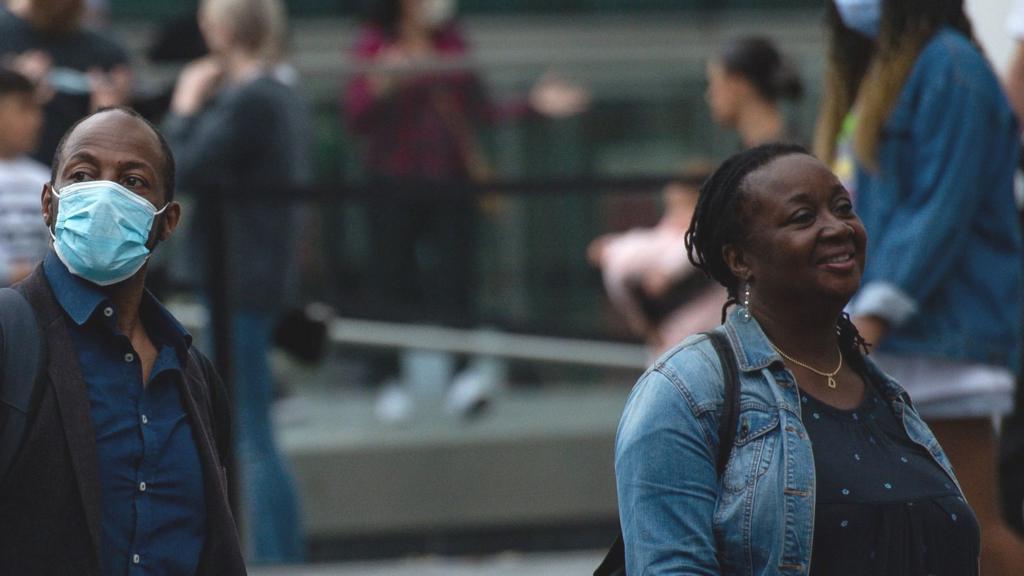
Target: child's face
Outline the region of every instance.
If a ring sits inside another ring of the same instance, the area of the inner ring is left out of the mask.
[[[43,119],[42,110],[34,95],[18,93],[0,95],[0,150],[11,156],[15,156],[33,152],[36,148]]]

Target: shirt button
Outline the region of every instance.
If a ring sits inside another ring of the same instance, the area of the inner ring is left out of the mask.
[[[139,554],[134,554],[132,557],[132,563],[135,564],[140,564],[141,560],[141,558]]]
[[[140,482],[139,487],[139,491],[141,492],[145,492],[147,488],[146,483],[144,482]]]
[[[108,318],[113,316],[114,312],[113,308],[111,307],[106,307],[103,311],[104,316]]]
[[[126,353],[124,357],[125,362],[129,363],[133,362],[134,358],[135,358],[133,354],[131,353]]]
[[[143,425],[148,424],[149,420],[147,415],[141,415],[141,421]]]

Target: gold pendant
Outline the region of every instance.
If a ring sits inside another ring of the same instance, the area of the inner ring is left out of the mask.
[[[836,389],[837,385],[836,381],[833,376],[828,376],[828,380],[827,384],[829,388],[834,389]]]

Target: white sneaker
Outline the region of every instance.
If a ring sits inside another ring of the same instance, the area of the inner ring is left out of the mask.
[[[506,365],[502,360],[495,358],[479,358],[472,360],[468,367],[455,376],[448,392],[445,404],[446,412],[467,418],[471,418],[481,415],[491,406],[504,387],[506,376]]]
[[[412,393],[404,386],[392,379],[384,383],[375,403],[375,416],[383,423],[395,425],[408,422],[414,413],[415,403]]]

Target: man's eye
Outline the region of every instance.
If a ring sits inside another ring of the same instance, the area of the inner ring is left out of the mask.
[[[77,171],[70,174],[70,179],[75,182],[81,182],[85,181],[89,179],[89,175],[83,171]]]
[[[135,176],[129,176],[125,178],[125,184],[129,187],[135,187],[140,186],[144,184],[143,180]]]
[[[851,202],[845,201],[839,204],[836,209],[837,213],[841,215],[848,215],[853,212],[853,208]]]

